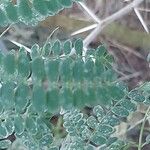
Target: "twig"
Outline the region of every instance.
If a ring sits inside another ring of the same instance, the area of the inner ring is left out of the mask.
[[[134,8],[134,10],[136,14],[142,25],[146,32],[149,33],[149,29],[148,28],[141,15],[138,9],[136,8]]]
[[[82,2],[78,2],[80,5],[86,12],[95,22],[100,24],[101,22],[101,21],[89,8]]]
[[[134,0],[134,1],[123,8],[117,12],[110,16],[102,20],[100,24],[98,25],[96,29],[92,30],[94,31],[92,32],[88,35],[84,41],[84,44],[86,48],[94,39],[95,39],[105,26],[118,19],[124,16],[130,12],[130,10],[131,12],[133,8],[137,6],[145,0]]]
[[[142,146],[142,140],[144,129],[145,124],[149,113],[150,111],[150,107],[148,107],[148,108],[143,119],[143,121],[140,132],[139,141],[138,150],[141,150]]]
[[[11,28],[13,24],[11,24],[7,27],[9,28],[7,28],[0,34],[0,38],[2,38],[3,35],[7,33],[10,28]]]

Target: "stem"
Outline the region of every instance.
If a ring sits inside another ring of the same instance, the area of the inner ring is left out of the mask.
[[[141,150],[142,146],[142,140],[144,129],[145,124],[148,116],[148,114],[150,111],[150,107],[148,107],[148,108],[143,119],[143,121],[140,132],[139,141],[138,150]]]

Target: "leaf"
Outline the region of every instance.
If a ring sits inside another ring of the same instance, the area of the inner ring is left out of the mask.
[[[39,145],[43,148],[45,146],[46,146],[50,145],[53,141],[53,136],[49,133],[48,133],[42,137],[39,142]]]
[[[105,71],[103,63],[99,60],[101,59],[96,59],[95,62],[95,67],[94,68],[95,72],[95,76],[98,77],[102,76],[103,72]]]
[[[112,112],[118,116],[122,117],[126,117],[130,114],[129,113],[125,108],[120,106],[117,106],[113,108],[112,111]]]
[[[8,19],[12,22],[17,22],[18,21],[18,17],[17,8],[11,1],[9,1],[5,3],[5,9]]]
[[[135,104],[130,101],[132,100],[124,99],[119,103],[119,104],[130,112],[135,111],[136,111],[137,108]]]
[[[5,109],[9,109],[13,107],[14,101],[14,86],[15,88],[14,83],[10,82],[5,82],[7,83],[3,83],[2,85],[1,94],[2,92],[1,97],[1,98],[3,102],[3,107],[4,105]]]
[[[32,103],[33,106],[37,112],[41,113],[45,111],[46,109],[46,93],[44,89],[43,88],[43,87],[38,86],[34,86],[33,90]]]
[[[86,95],[84,96],[86,96],[85,100],[86,99],[85,103],[86,101],[85,105],[86,104],[90,106],[91,106],[95,105],[96,101],[96,97],[95,88],[93,87],[87,87]]]
[[[74,47],[77,55],[82,56],[83,47],[83,43],[82,39],[77,39],[74,43]]]
[[[34,59],[40,56],[40,54],[39,49],[40,49],[38,44],[34,44],[31,48],[31,58]]]
[[[111,100],[111,98],[106,87],[97,87],[96,92],[96,97],[98,104],[106,105],[110,104]]]
[[[60,55],[62,51],[61,50],[61,42],[58,40],[56,40],[53,44],[51,48],[51,52],[52,51],[54,56],[59,56]]]
[[[70,40],[66,40],[68,41],[65,41],[63,47],[65,55],[71,54],[70,53],[72,49],[72,42]]]
[[[40,14],[44,16],[46,16],[48,12],[48,9],[45,1],[43,0],[33,0],[32,4],[33,4],[34,9]]]
[[[81,82],[83,80],[84,70],[84,63],[82,59],[80,58],[79,58],[74,62],[73,69],[73,78],[76,82],[80,82],[79,81]]]
[[[73,77],[72,73],[73,67],[72,69],[72,64],[73,62],[71,58],[67,58],[61,61],[59,69],[60,73],[61,80],[64,82],[68,82],[72,80],[72,75]]]
[[[16,69],[16,64],[15,55],[13,51],[10,52],[4,57],[3,62],[4,70],[9,74],[14,74]]]
[[[20,48],[18,56],[17,64],[19,65],[17,66],[18,74],[22,77],[26,77],[27,78],[29,76],[30,72],[30,62],[29,58],[26,53],[24,48]]]
[[[35,121],[32,117],[27,117],[25,121],[25,126],[26,128],[29,132],[30,133],[35,135],[37,131],[37,127]]]
[[[104,117],[105,115],[104,109],[99,105],[98,105],[94,107],[93,112],[95,116],[99,118],[99,119]]]
[[[95,129],[98,122],[94,116],[91,116],[87,118],[87,124],[90,128]]]
[[[5,119],[5,123],[4,121],[3,123],[6,129],[8,134],[11,135],[14,131],[14,124],[12,118],[9,118]]]
[[[58,0],[58,1],[61,5],[65,7],[69,7],[69,9],[72,5],[72,0]]]
[[[4,11],[1,9],[0,10],[0,20],[1,18],[0,22],[0,26],[4,27],[5,26],[8,24],[8,20],[6,15]]]
[[[75,107],[79,108],[83,108],[85,105],[85,95],[83,89],[79,88],[78,88],[74,90],[73,95],[74,101],[73,99],[74,102],[73,103]]]
[[[40,57],[35,58],[32,62],[32,74],[34,78],[33,79],[43,80],[45,77],[44,61],[41,57]]]
[[[24,121],[22,117],[20,116],[16,116],[14,119],[14,120],[15,133],[18,135],[22,134],[24,131]]]
[[[107,52],[106,47],[104,45],[100,45],[96,50],[96,56],[99,57],[103,57]]]
[[[116,101],[117,99],[117,101],[124,97],[124,93],[123,90],[122,90],[118,87],[114,85],[110,85],[107,87],[108,91],[108,92],[111,98]]]
[[[15,94],[15,102],[16,110],[20,112],[22,112],[25,108],[26,104],[27,105],[29,98],[30,90],[28,86],[29,85],[21,84],[17,87]]]
[[[54,112],[58,111],[59,106],[60,108],[59,102],[60,104],[59,99],[59,92],[57,88],[55,88],[47,92],[47,103],[48,111],[50,112]]]
[[[9,140],[1,140],[0,143],[0,148],[2,149],[6,149],[10,147],[11,143],[11,141]]]
[[[92,59],[90,58],[89,60],[88,58],[84,64],[84,77],[87,81],[88,80],[92,81],[94,78],[93,73],[94,75],[94,63]]]
[[[7,134],[6,128],[1,125],[0,126],[0,137],[1,139],[6,138]]]
[[[117,137],[110,137],[107,141],[107,146],[108,146],[112,144],[117,141]]]
[[[57,59],[55,60],[47,60],[47,62],[45,64],[45,68],[46,74],[48,78],[49,81],[54,82],[58,81],[59,73],[59,60]]]
[[[67,109],[72,107],[73,105],[73,95],[71,90],[72,89],[68,88],[65,87],[61,89],[60,94],[60,99],[59,97],[60,101],[59,99],[60,103],[60,106],[63,106],[64,109]]]
[[[51,42],[47,43],[43,46],[42,50],[42,54],[44,57],[48,57],[50,55],[51,49],[51,43],[49,43]]]
[[[128,95],[133,101],[140,102],[144,102],[145,98],[142,94],[143,93],[141,93],[137,90],[133,90],[131,91],[130,91]]]
[[[107,140],[106,139],[105,137],[96,135],[93,135],[91,139],[92,142],[97,145],[101,145],[105,144]]]
[[[49,13],[54,14],[58,13],[62,8],[60,5],[61,4],[57,1],[59,0],[50,0],[45,2],[47,2],[47,8],[48,6]]]
[[[26,21],[24,22],[29,22],[31,19],[32,21],[33,13],[30,7],[29,2],[28,0],[19,0],[17,1],[18,5],[16,6],[18,6],[17,10],[18,8],[18,13],[20,17],[20,19]]]
[[[97,128],[96,129],[99,135],[106,136],[107,136],[113,133],[114,131],[114,130],[110,125],[102,124],[97,124]]]
[[[108,114],[110,115],[106,115],[104,118],[100,118],[100,120],[98,117],[98,119],[101,124],[105,124],[109,125],[113,127],[120,124],[120,122],[119,117],[118,119],[115,115],[111,114]]]

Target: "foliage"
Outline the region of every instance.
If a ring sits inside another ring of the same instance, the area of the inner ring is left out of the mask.
[[[70,8],[74,2],[81,1],[79,0],[30,0],[17,0],[17,3],[13,3],[12,1],[8,0],[3,0],[1,5],[0,12],[0,19],[1,17],[0,25],[2,26],[6,26],[6,25],[11,23],[15,23],[19,21],[29,25],[35,25],[40,21],[44,20],[46,17],[51,16],[52,16],[59,13],[62,9],[66,8]]]
[[[39,150],[55,150],[59,149],[64,150],[93,150],[97,148],[100,150],[118,150],[125,149],[130,143],[127,141],[123,141],[115,136],[117,124],[118,125],[133,112],[136,111],[138,103],[143,103],[148,106],[150,105],[149,93],[149,82],[143,85],[130,91],[124,83],[117,80],[117,76],[112,66],[113,60],[112,56],[108,54],[104,45],[102,45],[95,49],[89,49],[84,57],[83,54],[83,42],[80,38],[73,42],[69,39],[64,41],[55,40],[57,41],[46,42],[41,48],[38,44],[33,45],[31,49],[31,53],[28,53],[25,48],[21,47],[19,51],[11,50],[5,55],[0,51],[0,140],[0,148],[2,149],[6,148],[13,149],[18,146],[20,149]],[[30,1],[24,0],[18,0],[15,5],[10,1],[4,1],[0,11],[0,16],[1,18],[0,25],[6,25],[9,23],[15,23],[19,21],[33,25],[46,18],[47,16],[54,15],[64,8],[67,8],[72,6],[73,1],[69,0],[44,0],[34,0]],[[17,137],[13,145],[7,137],[10,135]],[[55,115],[59,115],[59,119],[56,124],[51,122],[51,120]],[[85,106],[93,109],[92,110],[89,115],[85,111]],[[59,133],[59,128],[63,128],[64,133]],[[148,144],[150,140],[148,135],[145,142]],[[75,50],[75,54],[70,56],[71,50]]]

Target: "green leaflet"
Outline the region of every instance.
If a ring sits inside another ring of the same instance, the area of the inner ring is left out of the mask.
[[[47,146],[51,144],[53,141],[53,136],[49,133],[45,135],[40,139],[39,144],[41,147]]]
[[[61,79],[63,82],[67,82],[72,81],[72,75],[73,77],[72,72],[73,72],[72,69],[73,60],[71,58],[67,58],[63,60],[62,60],[60,64],[60,69],[59,67]]]
[[[11,143],[11,141],[9,140],[3,140],[1,141],[0,142],[0,148],[2,149],[6,149],[10,147]]]
[[[46,16],[48,13],[48,9],[46,3],[46,1],[44,0],[33,0],[32,5],[33,3],[33,8],[40,14],[44,16]]]
[[[65,54],[66,55],[70,54],[72,47],[72,42],[70,40],[66,40],[68,41],[65,41],[63,45],[63,49]]]
[[[15,55],[13,51],[12,51],[6,55],[3,59],[3,67],[4,67],[6,72],[9,74],[14,74],[16,70],[16,60]]]
[[[42,87],[36,86],[33,88],[32,103],[34,107],[37,112],[41,113],[46,111],[46,93]]]
[[[45,64],[45,69],[47,77],[50,82],[57,82],[58,81],[59,73],[59,60],[57,59],[55,60],[47,60]]]
[[[71,7],[72,5],[72,0],[58,0],[58,1],[62,6],[67,7]]]
[[[99,119],[98,117],[99,122],[103,123],[101,124],[106,124],[112,126],[112,127],[120,124],[120,122],[119,118],[118,118],[114,115],[112,114],[110,114],[106,116],[102,119],[102,118]]]
[[[81,56],[82,55],[83,47],[83,43],[82,39],[77,39],[74,44],[74,47],[77,55]]]
[[[20,48],[20,50],[18,51],[20,51],[18,55],[17,65],[18,75],[24,78],[27,78],[28,77],[30,73],[30,68],[31,70],[30,66],[30,62],[29,58],[26,53],[24,48]]]
[[[91,139],[91,141],[97,145],[101,145],[106,143],[106,138],[102,136],[94,135],[93,135]]]
[[[59,99],[60,103],[60,106],[63,106],[63,108],[67,109],[72,107],[73,103],[73,96],[72,92],[70,88],[62,88],[60,92],[60,101]]]
[[[59,103],[60,105],[59,98],[59,92],[57,88],[55,88],[47,92],[47,103],[46,104],[48,108],[49,113],[50,112],[54,112],[58,111],[58,110],[60,107]]]
[[[45,77],[44,61],[41,57],[36,57],[38,58],[33,59],[32,64],[32,71],[33,79],[43,80]]]
[[[7,133],[10,135],[14,132],[14,123],[12,119],[13,118],[8,118],[4,121],[6,122],[3,122],[3,123],[6,128]]]
[[[36,122],[32,117],[27,117],[25,121],[25,126],[28,131],[30,132],[28,133],[35,134],[36,134],[37,131]]]
[[[74,98],[73,102],[74,106],[79,108],[83,108],[83,107],[85,104],[85,94],[83,90],[84,89],[78,88],[74,90],[73,95],[73,100]]]
[[[104,109],[99,105],[98,105],[94,107],[93,110],[94,115],[99,118],[99,119],[104,117],[105,115]]]
[[[84,63],[82,59],[80,58],[79,58],[74,62],[73,67],[73,80],[74,78],[75,82],[78,82],[81,81],[79,82],[83,81],[84,73]]]
[[[129,112],[136,111],[137,107],[136,104],[132,103],[132,101],[127,99],[123,99],[122,102],[121,100],[119,104],[129,111]]]
[[[32,20],[33,15],[32,17],[33,13],[32,11],[29,3],[31,3],[27,0],[18,0],[17,3],[17,7],[19,8],[17,8],[20,19],[21,20],[23,20],[25,22],[30,22],[30,20]]]
[[[40,51],[39,50],[40,48],[38,44],[34,44],[31,48],[31,58],[34,59],[40,56]]]
[[[1,125],[0,126],[0,138],[2,139],[7,137],[7,133],[6,128]]]
[[[61,42],[58,40],[56,40],[53,44],[51,48],[51,50],[54,56],[59,56],[60,55],[62,51],[61,50]]]
[[[87,105],[92,106],[96,104],[97,102],[95,90],[95,88],[89,87],[88,86],[86,93],[85,97],[86,95],[85,100],[85,101]]]
[[[26,105],[27,105],[29,99],[30,93],[30,89],[27,85],[23,84],[20,84],[17,88],[15,94],[15,103],[16,111],[19,112],[23,111],[24,110]]]
[[[1,8],[0,11],[0,20],[1,18],[0,22],[0,26],[7,26],[8,22],[8,21],[7,17],[5,13]]]
[[[14,105],[14,83],[12,82],[7,82],[3,84],[2,83],[1,96],[1,100],[3,101],[3,105],[5,109],[9,109],[13,107]]]
[[[108,91],[107,87],[97,87],[96,92],[96,96],[98,104],[106,105],[110,103],[111,102],[111,98],[108,92]]]
[[[129,113],[125,108],[120,106],[117,106],[113,108],[112,111],[113,113],[121,117],[126,117],[130,114]]]
[[[9,20],[14,23],[18,21],[18,17],[17,8],[13,3],[9,1],[10,2],[6,2],[5,7],[6,14]]]
[[[96,129],[99,135],[104,135],[102,136],[106,137],[114,132],[114,130],[110,125],[102,124],[97,124],[97,125]]]
[[[24,125],[24,121],[22,117],[21,116],[17,116],[14,118],[14,122],[15,132],[18,136],[19,135],[23,133],[25,128]]]
[[[84,65],[84,77],[87,81],[88,80],[92,81],[94,78],[93,73],[94,75],[94,63],[92,59],[91,58],[87,59],[87,60]]]
[[[90,116],[89,118],[88,116],[87,123],[87,124],[90,128],[95,129],[98,122],[94,116]]]
[[[59,0],[48,0],[50,1],[46,1],[49,12],[50,13],[55,14],[59,12],[62,8],[59,2],[57,1]]]
[[[117,101],[123,98],[124,97],[124,93],[123,90],[121,90],[118,86],[114,85],[111,85],[107,87],[108,91],[108,92],[110,95],[111,99],[116,100],[114,101],[118,100]]]
[[[130,91],[128,95],[133,101],[140,102],[144,102],[145,98],[141,92],[137,90],[133,90],[131,91]]]
[[[45,57],[48,57],[50,55],[51,49],[51,43],[46,43],[43,47],[42,51],[42,55]]]

